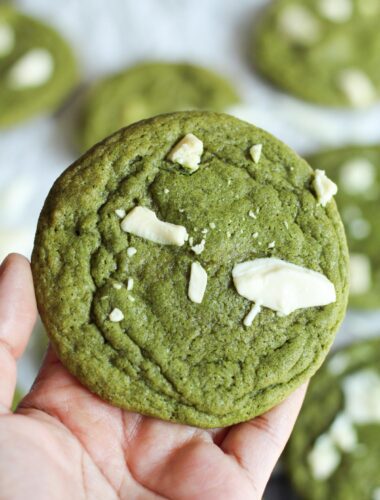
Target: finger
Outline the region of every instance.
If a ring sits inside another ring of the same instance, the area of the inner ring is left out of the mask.
[[[0,412],[10,409],[16,384],[17,372],[16,362],[23,352],[27,344],[36,320],[37,312],[31,270],[28,260],[21,255],[11,254],[3,261],[0,270]]]
[[[257,491],[262,494],[278,459],[282,452],[290,435],[303,402],[308,384],[304,384],[279,405],[265,414],[247,422],[232,427],[221,445],[223,451],[234,458],[247,472]]]

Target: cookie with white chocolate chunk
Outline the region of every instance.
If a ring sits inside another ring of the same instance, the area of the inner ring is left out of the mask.
[[[30,118],[41,113],[56,109],[72,89],[77,80],[77,74],[75,58],[69,45],[55,30],[43,23],[31,17],[24,15],[8,5],[0,5],[0,128],[7,127]]]
[[[313,378],[302,410],[284,456],[291,479],[303,498],[309,500],[378,500],[380,493],[379,459],[380,455],[380,338],[358,343],[339,351],[329,358],[317,375]]]
[[[228,115],[205,112],[185,112],[159,116],[127,127],[90,150],[58,178],[46,201],[39,220],[32,261],[39,310],[60,360],[86,387],[114,405],[164,419],[205,427],[225,426],[249,419],[276,405],[317,370],[326,355],[345,312],[348,290],[348,255],[343,227],[337,210],[330,180],[316,184],[316,173],[298,155],[268,133]]]
[[[362,145],[323,151],[307,158],[313,168],[325,170],[329,177],[335,181],[339,187],[336,199],[345,226],[350,253],[351,282],[349,303],[351,307],[359,309],[380,309],[380,235],[379,227],[380,199],[380,145]]]
[[[369,106],[380,100],[380,2],[376,0],[276,0],[266,8],[255,29],[252,49],[254,64],[264,76],[281,88],[303,99],[323,105],[360,108]]]

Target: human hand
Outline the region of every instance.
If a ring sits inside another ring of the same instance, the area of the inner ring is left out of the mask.
[[[0,500],[113,499],[144,500],[168,498],[175,500],[257,500],[261,498],[270,475],[290,434],[304,397],[305,385],[297,390],[284,402],[266,414],[250,421],[225,429],[206,430],[171,423],[129,412],[109,405],[92,394],[67,372],[50,347],[33,387],[13,414],[10,410],[16,383],[16,361],[25,349],[37,315],[31,271],[28,260],[14,253],[4,261],[0,269]]]

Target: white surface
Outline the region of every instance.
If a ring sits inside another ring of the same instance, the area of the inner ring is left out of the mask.
[[[380,141],[380,105],[361,111],[328,110],[305,103],[272,88],[254,74],[247,54],[251,25],[258,10],[267,2],[262,0],[18,0],[15,5],[44,19],[59,29],[71,42],[78,56],[84,81],[88,81],[141,59],[187,60],[206,65],[230,76],[248,104],[236,106],[233,111],[242,118],[249,120],[273,133],[301,153],[310,152],[324,146],[340,145],[345,143]],[[54,180],[78,156],[68,138],[73,129],[70,108],[54,117],[39,118],[8,131],[0,131],[0,192],[14,185],[15,179],[20,185],[21,196],[16,194],[15,201],[10,201],[11,210],[0,208],[0,257],[13,249],[29,254],[38,213]],[[350,314],[343,333],[349,330],[360,336],[376,333],[379,315],[369,315]],[[33,187],[30,196],[23,187],[29,184]],[[9,230],[14,231],[18,238],[10,236]],[[341,335],[343,342],[348,339],[348,335]]]

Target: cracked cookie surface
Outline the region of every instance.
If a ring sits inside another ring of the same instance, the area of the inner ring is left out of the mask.
[[[325,209],[319,205],[312,186],[314,173],[307,163],[274,137],[251,125],[226,115],[204,112],[185,112],[161,116],[135,124],[118,132],[86,153],[57,180],[46,201],[40,217],[32,260],[39,310],[58,354],[65,366],[91,390],[114,405],[165,419],[206,427],[225,426],[254,417],[278,403],[315,372],[324,359],[344,314],[347,298],[347,249],[342,225],[334,200]],[[242,323],[252,304],[239,295],[233,285],[231,272],[235,263],[264,257],[276,257],[321,272],[335,285],[337,301],[327,306],[298,310],[286,317],[280,317],[273,311],[264,308],[248,329]],[[181,247],[158,244],[122,231],[118,214],[129,213],[135,206],[144,206],[154,211],[161,220],[186,227],[190,240]],[[166,158],[174,145],[189,132],[203,141],[204,150],[198,170],[191,174]],[[191,265],[196,259],[208,273],[207,288],[201,305],[190,301],[187,292]],[[258,164],[251,159],[250,148],[255,144],[262,144],[262,153]],[[123,320],[111,322],[108,315],[115,309],[122,311]],[[191,248],[203,240],[205,249],[197,256]],[[133,289],[127,282],[133,278]]]

